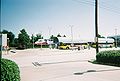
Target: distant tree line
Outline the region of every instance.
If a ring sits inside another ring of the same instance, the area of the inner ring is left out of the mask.
[[[3,30],[2,32],[3,34],[7,34],[7,38],[9,39],[8,43],[10,48],[11,47],[23,48],[26,49],[24,48],[28,48],[32,47],[33,42],[34,43],[39,39],[43,39],[43,38],[42,34],[38,34],[34,35],[32,34],[31,38],[26,31],[27,30],[23,29],[19,31],[21,32],[19,33],[17,38],[15,38],[15,36],[11,31]],[[59,33],[57,36],[52,35],[51,34],[50,39],[53,40],[53,43],[58,43],[59,39],[58,41],[58,37],[66,37],[66,35],[61,36]]]
[[[32,34],[31,38],[26,31],[27,30],[23,29],[19,31],[21,32],[18,34],[18,38],[15,38],[15,36],[11,31],[3,30],[2,32],[3,34],[7,34],[7,38],[9,38],[8,45],[9,43],[9,47],[25,48],[23,49],[28,48],[32,47],[33,43],[34,43],[39,39],[43,39],[42,33],[41,35],[40,33],[35,35]],[[58,37],[66,37],[66,35],[63,35],[63,36],[59,33],[57,36],[51,35],[50,38],[53,42],[54,43],[58,43],[59,42]],[[98,33],[98,38],[105,38],[105,37],[99,34]]]
[[[35,36],[32,35],[30,39],[30,37],[26,31],[27,30],[23,29],[19,31],[21,32],[18,34],[18,38],[15,38],[15,36],[11,31],[3,30],[2,32],[3,34],[7,34],[7,38],[9,39],[8,42],[9,47],[13,47],[22,48],[30,48],[33,42],[32,39],[33,41],[33,36],[34,38],[34,42],[35,42],[39,39],[43,39],[42,35],[40,34],[38,34]]]

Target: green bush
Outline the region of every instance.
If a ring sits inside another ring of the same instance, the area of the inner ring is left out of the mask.
[[[102,63],[112,64],[115,65],[120,66],[120,50],[113,50],[109,51],[105,51],[99,52],[96,56],[96,61]]]
[[[10,60],[6,59],[1,59],[1,81],[20,81],[20,73],[18,65],[14,62]]]

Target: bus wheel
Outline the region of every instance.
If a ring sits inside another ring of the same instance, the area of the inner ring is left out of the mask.
[[[65,48],[68,49],[69,49],[69,47]]]

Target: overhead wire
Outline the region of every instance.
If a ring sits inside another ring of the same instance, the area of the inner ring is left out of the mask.
[[[82,4],[94,5],[94,3],[89,1],[85,1],[81,0],[83,1],[79,0],[71,0],[77,2],[80,4],[84,3]]]
[[[106,10],[117,14],[120,15],[120,9],[119,8],[109,7],[113,5],[108,5],[107,3],[103,2],[99,2],[99,6],[98,4],[99,8],[104,9]],[[94,1],[82,0],[72,0],[78,3],[83,4],[95,6],[95,0]]]
[[[101,3],[101,1],[99,1],[99,6],[98,4],[99,8],[104,9],[108,11],[113,12],[120,15],[120,11],[119,13],[120,10],[113,8],[115,7],[109,7],[113,5],[108,6],[110,5],[106,5],[106,3],[104,2]],[[91,2],[90,0],[89,2]],[[84,1],[85,1],[86,0],[84,0]],[[87,2],[88,2],[88,1],[87,0]],[[93,3],[93,2],[92,1],[92,3]],[[95,5],[95,4],[94,3],[94,5]]]
[[[109,4],[107,3],[109,2],[101,1],[99,2],[100,8],[104,8],[105,9],[113,12],[116,13],[120,14],[120,8],[114,7],[113,5]]]

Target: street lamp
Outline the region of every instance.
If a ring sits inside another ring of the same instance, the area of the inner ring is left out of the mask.
[[[73,51],[73,25],[69,25],[71,28],[71,43],[72,41],[71,45]]]
[[[117,49],[117,29],[115,29],[115,43],[116,41],[115,46]]]
[[[51,29],[53,28],[49,27],[48,26],[49,34],[49,48],[51,49],[52,48],[51,41]]]
[[[32,34],[32,37],[33,47],[34,49],[34,34]]]
[[[7,38],[7,47],[9,47],[9,38]]]
[[[42,39],[42,31],[40,31],[41,33],[37,34],[41,36],[41,40]],[[39,41],[41,42],[40,44],[41,48],[40,46],[41,50],[42,50],[42,40]]]
[[[48,27],[49,33],[49,38],[51,36],[51,32],[52,28],[50,27]]]
[[[7,40],[7,45],[6,49],[7,51],[7,55],[9,52],[9,41],[10,41],[8,37]]]

